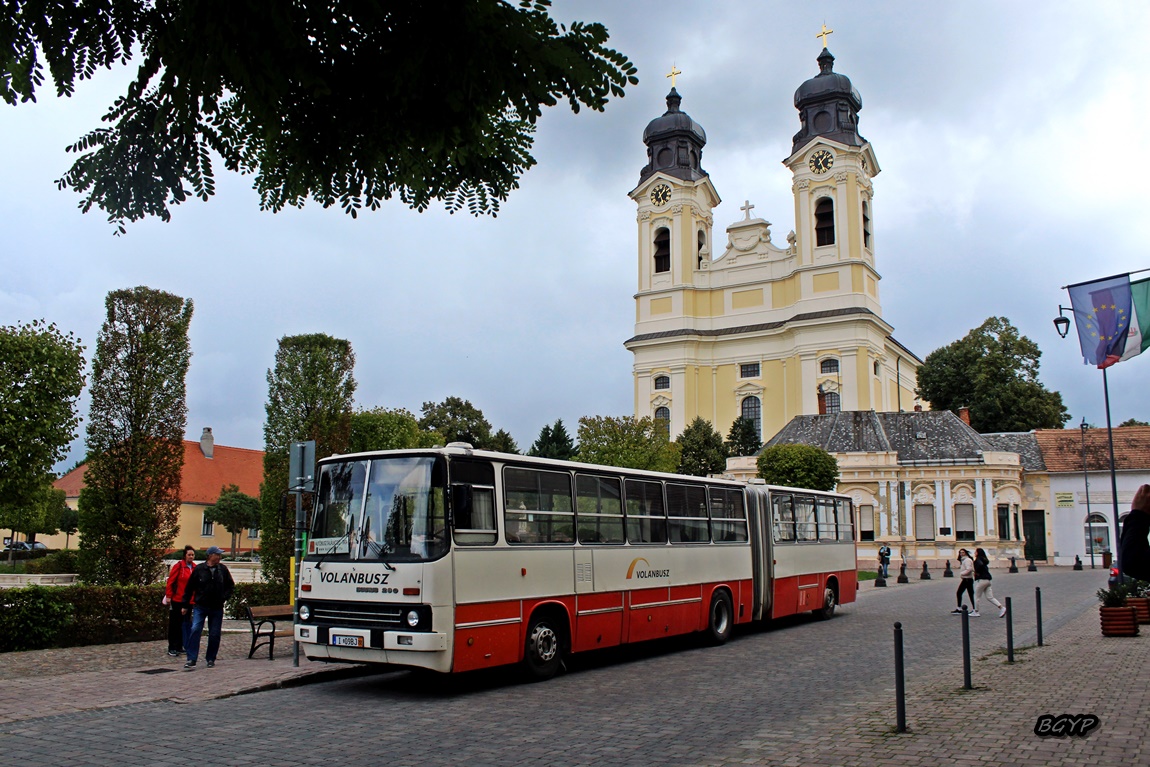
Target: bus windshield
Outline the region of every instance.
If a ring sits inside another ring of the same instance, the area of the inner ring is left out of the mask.
[[[397,456],[366,460],[354,460],[325,464],[321,470],[308,554],[322,556],[342,555],[354,560],[387,560],[420,561],[440,558],[447,550],[445,513],[446,473],[442,458],[430,456]]]

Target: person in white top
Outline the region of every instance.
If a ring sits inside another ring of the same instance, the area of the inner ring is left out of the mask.
[[[962,599],[964,593],[968,594],[971,605],[970,615],[978,618],[977,606],[974,589],[974,563],[967,549],[961,548],[958,553],[960,564],[959,574],[960,582],[956,594],[957,605],[952,614],[962,614]]]

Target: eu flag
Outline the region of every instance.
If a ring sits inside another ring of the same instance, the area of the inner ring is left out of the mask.
[[[1129,273],[1104,279],[1068,286],[1081,348],[1085,363],[1104,368],[1114,364],[1122,358],[1130,325],[1132,299]]]

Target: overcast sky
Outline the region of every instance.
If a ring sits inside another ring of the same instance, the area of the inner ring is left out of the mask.
[[[543,425],[562,417],[573,435],[580,416],[632,413],[631,355],[621,345],[633,333],[636,248],[635,206],[627,197],[645,163],[642,129],[665,110],[666,72],[677,65],[682,106],[708,133],[703,163],[724,201],[715,212],[716,240],[748,198],[781,241],[794,226],[790,174],[782,165],[798,127],[793,91],[817,72],[818,32],[825,20],[836,71],[848,75],[863,97],[859,131],[872,143],[882,170],[875,180],[874,229],[883,313],[900,341],[922,358],[994,315],[1005,316],[1042,348],[1041,379],[1047,387],[1061,392],[1075,423],[1105,424],[1101,372],[1083,365],[1075,339],[1059,339],[1050,321],[1068,301],[1063,285],[1150,267],[1145,231],[1150,199],[1150,157],[1142,145],[1150,125],[1150,4],[1139,2],[975,2],[947,3],[599,1],[556,0],[557,20],[601,21],[639,70],[640,83],[599,113],[552,108],[539,125],[532,168],[496,219],[412,211],[395,201],[357,219],[313,204],[277,214],[261,213],[249,179],[221,174],[215,198],[177,206],[171,223],[141,221],[116,238],[102,213],[79,213],[79,196],[52,183],[71,165],[63,148],[92,127],[132,74],[123,68],[79,85],[75,98],[56,99],[45,86],[36,105],[0,106],[0,326],[44,318],[81,337],[92,357],[108,291],[142,284],[195,300],[188,382],[189,439],[211,425],[218,444],[261,449],[267,372],[283,335],[320,332],[351,340],[356,353],[357,407],[405,407],[418,415],[421,403],[454,395],[468,399],[527,449]],[[1110,368],[1112,420],[1150,419],[1150,353]]]

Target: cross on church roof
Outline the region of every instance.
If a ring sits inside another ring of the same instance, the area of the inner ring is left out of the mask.
[[[822,38],[823,47],[826,48],[827,46],[827,36],[833,33],[833,30],[828,29],[824,22],[822,25],[822,30],[820,33],[816,34],[816,38]]]
[[[744,206],[741,206],[739,209],[745,212],[745,220],[750,220],[750,211],[754,209],[755,206],[749,203],[749,200],[746,200]]]
[[[664,76],[671,79],[672,83],[672,88],[676,87],[675,86],[675,77],[683,73],[673,65],[671,72]]]

